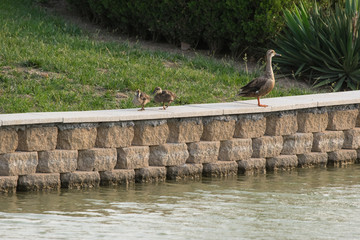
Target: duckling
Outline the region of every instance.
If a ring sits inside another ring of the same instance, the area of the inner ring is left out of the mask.
[[[143,92],[142,92],[138,89],[137,89],[134,96],[133,100],[133,104],[137,106],[140,105],[141,105],[142,108],[137,111],[141,111],[145,110],[144,106],[148,103],[150,102],[150,96]]]
[[[252,97],[257,97],[258,102],[258,106],[262,107],[266,107],[269,105],[264,105],[260,104],[260,97],[263,96],[267,95],[273,89],[275,85],[275,80],[272,67],[272,57],[276,56],[280,56],[282,55],[278,54],[273,50],[268,50],[266,54],[266,70],[264,75],[254,79],[240,89],[239,96]]]
[[[175,100],[176,96],[174,93],[168,90],[163,90],[159,87],[156,87],[154,90],[153,94],[155,94],[154,99],[155,102],[158,103],[163,103],[163,110],[167,110],[165,109]],[[165,108],[165,103],[167,103],[166,107]]]

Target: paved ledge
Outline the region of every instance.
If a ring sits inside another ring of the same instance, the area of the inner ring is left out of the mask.
[[[146,108],[146,111],[138,111],[139,108],[133,109],[103,110],[93,111],[61,112],[41,112],[29,113],[7,114],[0,114],[0,126],[37,124],[60,123],[79,123],[104,122],[162,119],[194,117],[209,116],[217,116],[235,114],[262,113],[319,107],[352,104],[360,104],[360,91],[349,91],[347,92],[330,93],[307,95],[273,98],[263,98],[261,102],[270,106],[266,108],[258,107],[257,100],[240,101],[225,103],[201,104],[195,104],[180,106],[171,106],[165,111],[158,107]]]

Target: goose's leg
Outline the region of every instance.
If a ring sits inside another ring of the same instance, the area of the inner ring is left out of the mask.
[[[163,110],[166,110],[165,103],[164,101],[163,104]]]
[[[263,107],[267,107],[269,105],[264,105],[260,104],[260,97],[257,97],[258,102],[258,106]]]
[[[172,102],[173,101],[169,101],[166,107],[167,109],[169,106]]]

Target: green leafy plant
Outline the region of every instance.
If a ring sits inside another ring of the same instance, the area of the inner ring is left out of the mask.
[[[286,26],[283,33],[276,42],[279,51],[282,55],[282,59],[277,59],[284,73],[292,74],[296,77],[308,78],[314,84],[314,88],[328,85],[332,87],[334,91],[351,89],[352,90],[359,89],[360,83],[360,46],[359,29],[360,25],[359,16],[359,2],[356,0],[346,0],[344,4],[337,4],[334,9],[325,9],[316,5],[311,9],[305,8],[303,3],[292,11],[288,10],[284,11]]]

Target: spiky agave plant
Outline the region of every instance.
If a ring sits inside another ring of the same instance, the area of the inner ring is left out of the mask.
[[[284,11],[286,26],[283,33],[276,42],[278,48],[277,51],[282,54],[282,58],[277,60],[282,68],[284,73],[290,73],[297,77],[303,77],[308,79],[314,83],[314,87],[318,87],[328,85],[332,86],[334,91],[350,89],[352,90],[359,89],[360,85],[360,45],[359,30],[360,26],[359,13],[359,0],[346,0],[344,7],[337,5],[334,10],[329,9],[325,10],[320,8],[315,5],[312,9],[306,9],[302,3],[292,11],[288,10]]]

